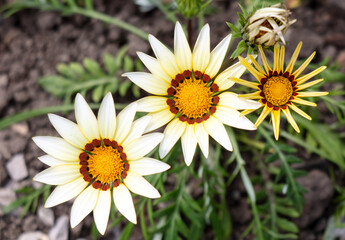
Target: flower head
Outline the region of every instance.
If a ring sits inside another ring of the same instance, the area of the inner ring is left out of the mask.
[[[237,110],[242,109],[255,109],[261,106],[254,101],[242,99],[232,92],[225,92],[235,83],[227,79],[231,77],[240,77],[246,69],[240,62],[218,74],[230,41],[231,35],[226,36],[210,53],[210,33],[209,24],[203,27],[197,39],[192,53],[185,35],[178,21],[175,26],[174,54],[153,36],[149,34],[149,40],[157,59],[140,52],[137,55],[152,73],[136,72],[123,74],[137,85],[148,92],[158,96],[149,96],[138,100],[138,110],[148,112],[152,119],[145,131],[151,131],[169,123],[164,131],[164,139],[160,145],[159,152],[162,159],[168,153],[180,137],[184,158],[187,165],[191,163],[198,143],[203,153],[207,158],[209,149],[209,134],[218,142],[228,150],[232,151],[232,146],[223,124],[243,129],[254,130],[254,125]]]
[[[114,103],[110,92],[104,98],[100,107],[97,119],[81,95],[77,94],[75,102],[75,114],[78,125],[71,121],[53,114],[49,114],[49,119],[61,137],[41,136],[34,137],[33,140],[47,155],[38,158],[51,167],[34,176],[33,180],[52,185],[58,185],[47,199],[44,207],[51,207],[69,200],[77,196],[71,209],[71,228],[76,227],[92,210],[96,225],[100,233],[104,234],[107,226],[111,204],[111,194],[117,209],[130,221],[136,224],[136,215],[130,191],[151,198],[159,198],[161,194],[141,176],[148,175],[168,170],[169,165],[151,158],[143,157],[161,142],[164,134],[156,133],[142,135],[151,117],[147,116],[133,121],[137,108],[137,103],[132,103],[116,116]]]
[[[273,70],[269,65],[265,55],[261,46],[259,48],[264,69],[259,65],[255,59],[249,56],[255,66],[253,67],[245,58],[239,57],[240,62],[248,69],[253,76],[257,79],[258,83],[251,82],[237,78],[230,78],[235,82],[258,90],[256,92],[242,95],[240,96],[250,99],[259,99],[259,100],[264,108],[254,126],[259,126],[269,113],[271,113],[274,132],[277,141],[279,137],[279,130],[281,111],[282,111],[290,123],[297,132],[300,131],[290,112],[290,108],[307,119],[311,120],[311,117],[294,104],[299,104],[311,106],[316,106],[316,104],[312,102],[302,99],[305,97],[310,97],[326,95],[329,93],[327,92],[300,92],[324,80],[322,78],[308,83],[304,83],[327,68],[323,66],[301,77],[301,74],[312,60],[315,54],[315,52],[298,68],[293,71],[294,66],[302,45],[301,41],[294,52],[288,65],[284,68],[284,62],[285,48],[276,44],[274,48],[274,61]]]
[[[251,44],[259,45],[263,45],[266,47],[274,46],[277,41],[281,40],[285,45],[285,40],[283,35],[286,31],[290,25],[297,21],[295,19],[291,21],[287,18],[291,15],[290,11],[281,7],[281,3],[270,7],[262,8],[255,11],[253,15],[249,17],[245,26],[244,32],[246,33],[247,40]]]

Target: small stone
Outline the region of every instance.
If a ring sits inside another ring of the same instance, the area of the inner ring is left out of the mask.
[[[61,21],[61,16],[55,13],[49,12],[40,12],[36,23],[39,29],[42,30],[47,30],[51,29],[55,26],[59,24]]]
[[[17,154],[13,156],[6,165],[6,170],[7,168],[8,173],[13,180],[18,181],[23,179],[27,177],[28,175],[28,171],[25,162],[24,155],[22,154]]]
[[[18,240],[49,240],[49,239],[48,235],[45,234],[39,231],[31,231],[33,232],[28,232],[21,234],[18,238]]]
[[[0,207],[3,207],[8,205],[12,202],[16,200],[16,196],[14,191],[10,188],[0,188]]]
[[[0,76],[0,85],[1,89],[2,87],[6,87],[8,84],[8,76],[4,74],[3,74],[1,75]]]
[[[23,222],[22,227],[24,231],[24,232],[28,232],[37,230],[38,226],[38,224],[37,217],[35,215],[31,215],[27,217],[26,217]]]
[[[25,123],[16,123],[18,124],[14,124],[11,126],[12,130],[23,136],[26,136],[28,133],[28,125]]]
[[[47,226],[53,226],[54,222],[54,214],[52,210],[47,208],[45,208],[42,206],[41,205],[38,209],[38,216],[41,221],[41,222]]]
[[[69,219],[68,215],[61,215],[57,220],[55,225],[51,229],[49,232],[49,239],[52,240],[68,240],[68,236],[69,226],[68,221],[69,223]]]

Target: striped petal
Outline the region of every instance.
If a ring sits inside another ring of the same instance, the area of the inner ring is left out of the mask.
[[[33,179],[33,180],[47,184],[54,185],[58,185],[65,184],[74,180],[80,177],[81,175],[79,171],[80,165],[78,164],[67,164],[63,165],[60,165],[51,167],[37,174]]]
[[[100,137],[98,127],[98,123],[96,118],[93,112],[81,94],[78,93],[75,99],[75,116],[79,126],[86,138],[90,141],[94,139],[98,139]]]
[[[144,133],[149,132],[161,127],[167,123],[175,117],[175,114],[171,113],[170,109],[168,108],[163,110],[149,114],[152,118],[150,122],[147,126]]]
[[[228,78],[234,77],[232,78],[240,78],[245,71],[247,69],[239,62],[237,62],[237,63],[231,66],[222,72],[216,77],[214,82],[218,85],[220,90],[226,90],[233,86],[233,84],[236,83],[232,81]]]
[[[123,147],[126,148],[128,144],[137,139],[143,134],[145,129],[150,121],[152,117],[148,115],[134,121],[131,129],[128,135],[125,139],[122,144]]]
[[[104,98],[99,109],[98,116],[98,121],[99,131],[103,139],[104,138],[113,139],[114,137],[116,126],[116,115],[114,101],[112,96],[110,92],[104,97]]]
[[[279,138],[280,121],[280,117],[281,115],[280,110],[276,111],[275,110],[271,111],[272,118],[272,122],[275,138],[277,141]]]
[[[261,103],[257,102],[258,101],[253,101],[245,99],[239,98],[237,94],[230,92],[225,92],[219,95],[219,97],[220,99],[218,105],[221,105],[230,107],[236,109],[256,109],[260,107],[261,107]]]
[[[170,84],[157,77],[152,74],[144,72],[131,72],[121,75],[127,77],[133,82],[133,83],[137,85],[141,88],[149,93],[156,95],[165,95],[167,94],[167,90],[170,86]]]
[[[265,105],[262,111],[255,124],[253,125],[256,127],[258,127],[267,116],[271,111],[271,107],[270,109],[267,105]]]
[[[137,109],[137,103],[134,102],[129,105],[120,112],[117,117],[117,122],[114,139],[120,144],[122,143],[122,142],[127,136],[132,126],[132,123],[134,119]]]
[[[292,110],[293,110],[300,115],[309,120],[312,120],[312,118],[302,110],[293,104],[289,105]]]
[[[163,172],[169,169],[170,167],[169,165],[163,162],[152,158],[145,157],[135,161],[130,161],[130,171],[132,171],[138,174],[143,176],[148,175],[159,173]]]
[[[198,37],[193,50],[193,67],[194,71],[199,71],[204,72],[208,65],[210,60],[210,28],[208,24],[206,24],[201,30]]]
[[[129,188],[128,189],[134,193],[150,198],[160,198],[160,195],[157,189],[152,186],[147,180],[138,174],[137,174],[133,172],[129,171],[127,176],[124,180],[125,185]]]
[[[205,73],[211,77],[212,78],[217,74],[223,62],[225,56],[227,52],[231,38],[232,35],[230,34],[222,40],[214,49],[211,53],[210,57],[210,61],[205,71]]]
[[[311,78],[315,76],[323,71],[327,68],[326,66],[322,66],[317,69],[301,77],[296,79],[297,83],[297,87],[300,83],[301,84],[305,82]]]
[[[56,130],[60,135],[63,138],[68,142],[74,146],[82,149],[89,142],[85,137],[80,130],[78,125],[71,121],[67,119],[54,114],[48,114],[48,117],[50,121]]]
[[[176,62],[175,56],[168,48],[152,35],[149,35],[149,41],[152,48],[156,56],[162,67],[165,71],[171,78],[175,78],[175,76],[181,72]]]
[[[254,124],[252,122],[239,112],[234,109],[228,107],[222,106],[217,106],[217,109],[214,115],[218,119],[225,124],[236,128],[248,130],[255,130]]]
[[[164,131],[164,137],[160,145],[159,150],[160,158],[164,158],[167,154],[172,148],[185,131],[187,123],[185,122],[180,121],[179,119],[176,119],[167,125]]]
[[[192,68],[192,53],[189,44],[183,31],[182,27],[179,22],[176,22],[175,28],[174,39],[174,51],[177,61],[177,63],[179,67],[182,71],[185,70],[191,70]]]
[[[195,124],[195,136],[199,144],[201,150],[206,158],[208,157],[209,151],[209,136],[204,126],[204,124]]]
[[[83,191],[88,184],[81,176],[73,181],[70,182],[56,187],[50,195],[46,201],[44,206],[45,208],[49,208],[57,205],[70,200],[71,199],[75,197],[82,191]]]
[[[167,98],[163,97],[153,96],[148,96],[143,98],[142,98],[137,101],[138,107],[138,111],[143,112],[155,112],[160,111],[168,107],[167,102]]]
[[[120,185],[114,188],[113,191],[113,195],[114,203],[119,212],[131,222],[135,224],[137,223],[135,210],[132,197],[129,191],[125,185],[124,184],[120,184]]]
[[[229,151],[232,151],[232,145],[231,143],[228,135],[225,128],[221,122],[216,118],[212,116],[209,119],[204,122],[204,126],[209,135],[214,139],[221,145],[226,149]]]
[[[44,155],[37,158],[39,159],[39,160],[44,163],[48,165],[49,166],[55,166],[65,164],[79,164],[79,161],[63,161],[55,158],[49,155]]]
[[[291,58],[289,63],[286,68],[285,71],[286,72],[292,73],[293,68],[297,59],[302,46],[302,42],[299,42],[299,43],[296,48]]]
[[[71,227],[73,228],[79,224],[95,207],[98,200],[100,190],[95,189],[91,186],[90,186],[84,190],[76,199],[73,204],[71,210],[71,220],[70,218]]]
[[[289,108],[285,108],[287,109],[282,109],[282,110],[288,121],[295,130],[295,131],[299,133],[300,131],[300,130],[297,124],[293,118],[290,112]]]
[[[133,141],[126,146],[125,151],[126,155],[129,160],[135,160],[139,159],[143,157],[154,149],[162,140],[164,136],[162,133],[150,133],[152,134],[147,134]]]
[[[189,166],[191,163],[193,159],[195,152],[197,144],[197,140],[195,135],[194,132],[194,125],[190,125],[188,124],[181,138],[181,143],[183,152],[184,160],[187,166]]]
[[[259,81],[266,76],[260,72],[253,67],[247,60],[240,56],[238,58],[240,62],[244,65],[253,76]]]
[[[164,70],[158,60],[146,54],[141,52],[137,52],[137,54],[140,59],[152,74],[158,78],[161,79],[166,82],[169,83],[171,82],[172,77],[169,76]]]
[[[272,70],[268,63],[267,59],[265,55],[261,45],[259,45],[258,48],[260,52],[261,59],[265,69],[266,73],[270,73],[268,72]]]
[[[69,161],[77,161],[81,152],[81,150],[75,147],[74,147],[63,139],[58,137],[44,136],[37,136],[32,138],[36,145],[48,154],[60,160]]]
[[[301,73],[302,73],[312,60],[314,57],[316,53],[316,51],[314,51],[302,65],[296,70],[295,71],[295,72],[291,74],[294,75],[296,79]]]
[[[99,194],[98,200],[93,212],[94,217],[96,226],[99,232],[100,232],[103,236],[105,232],[107,227],[110,211],[111,205],[111,192],[112,191],[109,190],[105,191],[100,191]]]

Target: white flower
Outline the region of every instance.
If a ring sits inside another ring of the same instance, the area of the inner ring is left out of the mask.
[[[245,31],[247,34],[248,41],[252,44],[263,45],[266,47],[274,46],[277,41],[280,40],[285,44],[285,40],[283,35],[286,31],[288,27],[296,21],[296,19],[289,21],[288,17],[292,14],[288,9],[281,8],[281,4],[277,4],[266,8],[262,8],[258,10],[248,19],[245,27]]]
[[[75,115],[78,124],[54,114],[49,114],[49,119],[62,138],[47,136],[38,136],[33,138],[34,142],[47,154],[39,158],[44,163],[51,167],[34,176],[34,180],[51,185],[58,185],[51,194],[45,203],[45,207],[52,207],[76,197],[71,212],[71,228],[76,227],[92,210],[97,228],[102,235],[106,231],[111,205],[111,192],[116,208],[130,221],[136,224],[136,215],[130,191],[151,198],[159,198],[161,194],[149,183],[142,176],[166,171],[170,166],[155,159],[143,157],[160,143],[163,138],[163,134],[157,133],[142,135],[151,118],[147,116],[134,121],[134,117],[137,109],[137,103],[132,103],[116,116],[115,108],[112,96],[109,92],[104,98],[100,107],[97,118],[81,95],[77,94],[75,101]]]
[[[175,26],[174,54],[165,46],[153,36],[149,34],[149,40],[157,59],[140,52],[138,56],[151,73],[135,72],[123,74],[133,82],[146,91],[157,96],[149,96],[138,100],[138,111],[148,112],[152,119],[145,131],[151,131],[167,124],[164,133],[164,137],[159,149],[160,157],[163,158],[180,138],[185,162],[190,166],[198,143],[205,157],[209,154],[209,134],[225,148],[231,152],[232,147],[229,137],[223,124],[242,129],[255,130],[254,125],[237,110],[242,109],[255,109],[261,106],[257,102],[239,98],[237,94],[226,91],[235,83],[228,78],[241,76],[246,69],[241,63],[237,63],[218,74],[231,39],[231,34],[225,38],[210,52],[210,29],[208,23],[203,27],[197,39],[193,52],[190,48],[185,35],[178,21]]]

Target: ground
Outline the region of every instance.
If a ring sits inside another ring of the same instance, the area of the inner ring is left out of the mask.
[[[129,55],[136,59],[136,50],[152,54],[150,47],[147,42],[112,25],[106,25],[99,21],[80,16],[63,17],[58,13],[33,10],[25,10],[5,19],[0,16],[0,119],[22,111],[47,106],[59,105],[62,101],[46,93],[37,83],[39,77],[55,73],[57,63],[80,62],[86,57],[101,61],[105,53],[116,54],[117,50],[125,44],[129,45]],[[307,58],[315,49],[317,53],[315,63],[327,57],[339,63],[343,72],[345,72],[345,2],[337,0],[303,1],[299,8],[293,10],[292,18],[298,19],[286,34],[288,44],[286,56],[290,56],[300,40],[304,42],[300,57]],[[0,131],[0,208],[18,197],[14,191],[25,186],[40,187],[31,178],[46,167],[36,158],[44,153],[32,142],[31,137],[38,135],[57,135],[45,115],[19,123]],[[19,209],[8,215],[4,215],[0,209],[0,239],[7,239],[40,239],[46,239],[47,235],[53,239],[90,239],[89,231],[93,221],[92,216],[88,216],[76,229],[71,230],[69,226],[69,215],[71,203],[66,203],[48,210],[41,207],[34,213],[29,213],[21,219]],[[308,175],[299,180],[309,191],[306,195],[306,206],[303,214],[296,222],[300,228],[299,238],[305,240],[321,239],[328,219],[334,210],[333,187],[327,170],[330,164],[321,159],[310,161],[314,156],[303,154],[305,163],[301,168],[309,171]],[[154,35],[169,46],[173,46],[173,23],[169,22],[159,10],[155,9],[147,13],[142,13],[132,1],[103,1],[97,1],[96,9],[137,26]],[[252,219],[244,188],[238,178],[229,190],[228,196],[234,232],[231,239],[240,239],[240,235]],[[217,13],[204,19],[211,27],[211,45],[213,46],[229,33],[229,29],[224,21],[234,22],[237,18],[238,4],[233,1],[215,1]],[[121,224],[106,233],[104,239],[116,238],[121,230]],[[325,107],[320,109],[326,113],[320,121],[331,123],[335,121],[335,117],[330,114]],[[132,239],[141,239],[140,229],[134,231]],[[37,237],[30,238],[23,233],[31,233]],[[115,95],[115,101],[127,101]],[[74,116],[70,113],[66,116],[74,121]],[[334,88],[334,86],[326,83],[325,88]],[[13,165],[16,169],[15,173],[10,173]],[[194,30],[194,40],[198,33]],[[205,239],[212,235],[206,234]],[[59,238],[56,231],[61,234]]]

